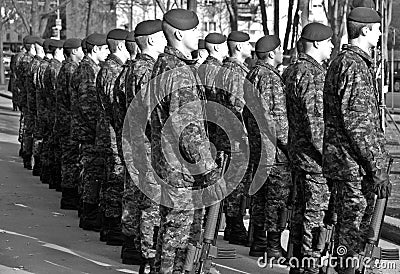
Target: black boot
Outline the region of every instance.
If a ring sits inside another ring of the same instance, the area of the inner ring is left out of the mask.
[[[229,241],[230,237],[230,234],[232,226],[232,220],[234,219],[225,215],[226,216],[225,221],[225,226],[224,231],[223,240],[228,241]]]
[[[66,210],[77,210],[79,205],[79,200],[78,189],[76,188],[62,188],[62,195],[61,199],[60,208]]]
[[[248,235],[245,227],[243,221],[243,217],[244,216],[240,215],[232,218],[232,225],[231,229],[230,234],[233,237],[230,237],[229,242],[231,244],[247,246],[248,242]]]
[[[141,265],[140,266],[139,270],[139,274],[148,274],[155,273],[155,268],[154,263],[155,259],[153,258],[149,259],[143,259],[143,261]]]
[[[34,156],[34,164],[32,172],[33,177],[34,176],[40,176],[41,174],[41,164],[40,157],[38,156]]]
[[[98,209],[98,205],[96,204],[83,203],[83,209],[82,213],[80,217],[80,222],[79,226],[83,229],[85,230],[89,230],[99,232],[101,228],[101,217]]]
[[[107,234],[107,239],[106,244],[109,245],[116,246],[120,246],[123,244],[124,240],[124,235],[122,234],[121,221],[121,217],[106,217],[107,221],[109,225],[109,230]]]
[[[32,170],[32,166],[31,159],[32,155],[28,154],[25,154],[23,158],[24,169],[25,168],[29,170]]]
[[[269,259],[273,257],[273,258],[278,259],[286,256],[285,252],[281,246],[281,236],[282,232],[267,232],[267,258]]]
[[[254,226],[253,237],[253,242],[250,247],[249,256],[258,257],[263,257],[265,253],[267,248],[267,244],[266,231],[263,226]]]
[[[105,216],[103,211],[101,214],[102,222],[101,220],[102,226],[100,231],[100,235],[99,240],[102,242],[106,242],[109,230],[109,225],[108,220]]]
[[[123,264],[132,265],[141,265],[143,262],[143,258],[141,254],[141,251],[137,249],[135,245],[133,236],[126,236],[125,235],[124,240],[122,247],[122,251],[121,255]]]

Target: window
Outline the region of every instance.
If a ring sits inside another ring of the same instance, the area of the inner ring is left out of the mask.
[[[18,41],[22,41],[22,34],[18,34]]]
[[[6,33],[6,41],[10,41],[11,40],[10,37],[11,36],[10,33]]]
[[[214,6],[216,4],[216,0],[205,0],[204,2],[206,6]]]
[[[216,22],[203,22],[203,30],[209,32],[217,31],[216,30]]]

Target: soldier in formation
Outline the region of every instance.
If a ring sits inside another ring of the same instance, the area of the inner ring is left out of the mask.
[[[82,40],[73,38],[62,41],[26,36],[23,41],[26,52],[13,57],[12,70],[16,85],[13,90],[19,94],[18,106],[21,111],[21,154],[25,167],[31,169],[33,153],[34,175],[40,175],[43,183],[62,191],[60,208],[78,210],[80,228],[100,232],[100,239],[110,245],[122,245],[121,257],[123,263],[140,265],[139,273],[183,273],[186,269],[190,246],[199,244],[205,217],[204,208],[223,199],[226,222],[224,237],[230,244],[248,245],[251,237],[249,255],[276,259],[287,256],[280,242],[286,219],[282,219],[289,203],[294,202],[294,211],[289,241],[294,246],[292,255],[301,261],[305,257],[307,263],[291,266],[290,273],[320,273],[321,247],[316,242],[329,221],[329,209],[338,214],[336,241],[348,249],[347,257],[355,257],[362,252],[375,198],[390,197],[391,185],[387,171],[389,159],[380,122],[378,97],[371,49],[377,46],[380,34],[380,15],[370,8],[354,8],[348,17],[349,42],[326,69],[333,46],[331,42],[332,28],[318,23],[311,23],[304,27],[298,45],[302,46],[300,56],[281,75],[277,68],[282,62],[281,42],[276,35],[266,35],[254,44],[257,61],[250,71],[245,60],[251,56],[250,36],[245,32],[233,31],[227,36],[212,32],[199,41],[198,16],[192,11],[177,9],[166,12],[161,20],[149,20],[139,23],[133,32],[113,28],[107,35],[94,33]],[[251,229],[248,234],[243,222],[245,202],[250,197]],[[355,265],[340,265],[337,269],[340,274],[355,274]],[[227,168],[224,178],[220,175],[224,161]]]

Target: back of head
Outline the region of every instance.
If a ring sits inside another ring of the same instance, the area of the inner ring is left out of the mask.
[[[134,32],[135,40],[137,44],[141,51],[148,47],[147,40],[149,36],[158,32],[162,31],[162,21],[158,19],[154,20],[147,20],[139,23],[136,27]]]
[[[228,35],[227,42],[228,40],[228,45],[229,55],[231,56],[235,55],[237,50],[236,51],[237,46],[239,43],[243,43],[249,41],[250,39],[249,35],[247,33],[239,31],[233,31]]]
[[[130,55],[132,55],[136,54],[137,49],[137,45],[135,41],[135,35],[134,31],[130,31],[125,40],[125,44],[128,51]]]
[[[175,40],[175,31],[178,30],[186,31],[194,28],[198,25],[199,21],[196,13],[192,11],[183,9],[172,9],[165,13],[163,17],[162,25],[162,29],[167,40],[171,45]]]
[[[367,27],[371,29],[373,24],[381,22],[381,18],[379,14],[379,13],[372,9],[367,7],[358,7],[353,9],[350,13],[348,17],[347,24],[347,29],[349,40],[351,40],[355,39],[359,37],[364,27]]]
[[[107,44],[111,53],[115,53],[118,49],[118,45],[121,43],[125,43],[125,40],[129,33],[127,30],[119,29],[112,29],[107,35]]]

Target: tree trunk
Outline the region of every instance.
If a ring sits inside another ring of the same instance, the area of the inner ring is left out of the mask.
[[[197,1],[195,0],[188,0],[187,3],[187,9],[189,10],[193,10],[191,11],[197,12]]]
[[[342,38],[346,31],[346,19],[348,11],[349,0],[337,1],[333,0],[329,0],[328,5],[328,20],[331,26],[333,33],[332,42],[335,46],[332,53],[331,58],[333,58],[337,55],[340,50],[340,45]]]
[[[86,36],[90,35],[89,34],[90,26],[90,21],[91,13],[92,1],[94,0],[88,0],[88,6],[86,26]]]
[[[299,12],[300,8],[300,1],[297,6],[293,21],[293,27],[292,32],[291,45],[290,49],[294,48],[298,39],[298,31],[300,20]]]
[[[269,33],[267,22],[267,16],[266,9],[265,0],[261,0],[259,1],[260,5],[262,18],[262,23],[264,35],[268,35]]]
[[[237,31],[238,29],[238,7],[237,0],[233,0],[229,1],[230,0],[225,0],[226,5],[229,13],[230,21],[231,31]]]
[[[5,74],[4,69],[3,52],[3,34],[2,36],[3,30],[3,24],[4,23],[0,22],[0,56],[0,84],[3,85],[5,84]]]
[[[299,5],[299,9],[301,12],[301,23],[302,27],[303,27],[309,23],[309,0],[299,0],[298,5]]]
[[[283,46],[284,52],[287,53],[288,51],[288,45],[291,27],[292,25],[292,16],[293,12],[294,0],[289,0],[288,13],[288,17],[286,29]]]
[[[31,35],[39,36],[40,35],[39,26],[40,22],[39,13],[39,9],[38,0],[32,0],[31,11],[31,18],[30,23],[31,31]]]
[[[279,22],[280,18],[279,5],[279,0],[274,0],[274,34],[279,36]]]

